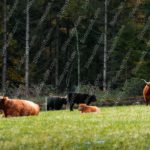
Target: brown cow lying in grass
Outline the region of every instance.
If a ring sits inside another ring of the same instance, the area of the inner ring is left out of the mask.
[[[0,109],[2,109],[4,113],[4,116],[7,117],[12,117],[23,116],[38,115],[40,110],[39,106],[36,104],[30,101],[17,99],[10,99],[7,97],[1,97],[0,100]]]
[[[146,84],[143,90],[143,93],[144,99],[146,103],[146,105],[148,105],[150,100],[150,82],[148,82],[143,79],[142,79]]]
[[[100,109],[98,107],[94,106],[89,106],[86,104],[79,104],[79,106],[78,110],[82,112],[83,113],[96,112],[100,112]]]

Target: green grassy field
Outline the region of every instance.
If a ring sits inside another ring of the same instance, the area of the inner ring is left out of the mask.
[[[0,150],[25,150],[64,150],[85,150],[89,149],[94,150],[115,150],[146,150],[150,149],[150,107],[142,106],[126,106],[122,107],[105,107],[101,108],[101,113],[97,114],[82,114],[77,110],[70,112],[69,110],[57,111],[41,112],[39,116],[33,117],[4,118],[0,118]]]

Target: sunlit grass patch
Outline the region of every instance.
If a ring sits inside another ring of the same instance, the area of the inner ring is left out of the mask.
[[[69,150],[76,149],[107,149],[124,149],[122,150],[131,149],[131,150],[138,149],[148,149],[150,144],[150,107],[142,106],[125,106],[123,107],[107,107],[101,108],[101,113],[95,114],[96,113],[83,114],[76,110],[72,112],[68,110],[57,111],[41,112],[39,116],[24,117],[12,118],[0,118],[0,149],[4,150],[6,149],[10,150],[23,149],[31,150],[29,149],[46,149],[61,149],[59,150],[65,149]]]

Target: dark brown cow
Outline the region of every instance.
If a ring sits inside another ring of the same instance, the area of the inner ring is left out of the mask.
[[[0,109],[2,109],[4,113],[4,116],[7,117],[12,117],[23,116],[38,115],[40,110],[39,106],[36,104],[30,101],[17,99],[10,99],[7,97],[1,97],[0,100]]]
[[[146,103],[146,105],[148,105],[150,100],[150,82],[148,82],[143,79],[142,79],[146,84],[143,90],[143,93],[144,99]]]

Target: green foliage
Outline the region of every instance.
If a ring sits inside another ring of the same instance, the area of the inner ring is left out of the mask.
[[[77,55],[72,61],[66,73],[65,68],[70,57],[73,52],[76,51],[76,39],[75,34],[73,34],[74,25],[78,22],[77,28],[79,36],[79,46],[81,61],[81,84],[86,85],[95,86],[95,82],[98,74],[101,74],[96,85],[99,90],[96,90],[97,95],[103,94],[98,92],[102,89],[103,75],[103,51],[104,47],[103,42],[98,43],[98,39],[104,31],[104,1],[92,0],[94,1],[82,0],[66,0],[61,1],[57,0],[52,1],[44,0],[35,0],[30,8],[30,55],[29,59],[30,61],[29,72],[30,86],[37,86],[44,82],[45,86],[53,87],[52,92],[56,91],[56,65],[55,60],[57,56],[56,52],[59,51],[58,58],[58,72],[59,80],[61,75],[65,72],[64,76],[62,81],[58,88],[60,92],[71,90],[77,86]],[[108,7],[108,52],[109,58],[107,62],[107,84],[114,78],[120,70],[120,72],[116,79],[112,83],[108,90],[116,94],[120,88],[121,90],[125,82],[125,81],[134,82],[134,78],[143,78],[149,80],[149,75],[150,71],[149,67],[150,63],[149,58],[149,47],[148,45],[150,36],[149,28],[145,28],[147,24],[148,17],[150,13],[149,4],[149,0],[144,0],[139,6],[135,12],[130,17],[130,13],[135,9],[135,3],[132,1],[125,1],[124,6],[117,18],[114,25],[109,24],[117,13],[122,1],[118,1],[110,1]],[[24,84],[24,64],[25,42],[25,25],[26,21],[25,16],[26,0],[19,1],[12,15],[7,23],[7,38],[10,39],[7,49],[8,53],[7,69],[7,82],[17,87],[21,84]],[[3,50],[3,13],[0,13],[0,49]],[[88,68],[85,67],[93,53],[95,46],[99,46],[90,63]],[[13,8],[14,0],[7,2],[8,13]],[[51,3],[50,8],[46,16],[41,20],[49,3]],[[0,68],[2,71],[2,50],[0,56]],[[3,2],[0,2],[0,7],[3,12]],[[40,53],[41,52],[36,62],[34,62],[35,57]],[[128,53],[130,53],[128,58],[124,59]],[[49,73],[45,79],[45,75],[49,70]],[[125,64],[122,66],[120,65],[126,60]],[[17,25],[15,32],[15,34],[13,29]],[[141,33],[142,38],[138,38]],[[81,88],[81,92],[86,90]],[[45,92],[48,93],[47,87]],[[66,43],[69,39],[70,43]],[[113,50],[111,54],[109,50]],[[143,58],[144,51],[146,53]],[[138,68],[136,72],[134,68]],[[81,15],[81,20],[78,20]],[[48,33],[50,33],[48,38],[47,39]],[[96,14],[98,9],[100,11]],[[128,92],[127,95],[131,95]]]
[[[87,5],[87,2],[84,0],[67,0],[61,10],[61,17],[73,19],[73,20],[79,18],[77,17],[82,16],[86,14],[87,8],[86,9]]]
[[[144,85],[144,84],[142,80],[138,78],[134,78],[127,80],[124,85],[122,89],[122,94],[121,99],[124,98],[133,97],[139,95],[143,95],[143,91],[142,93]]]

